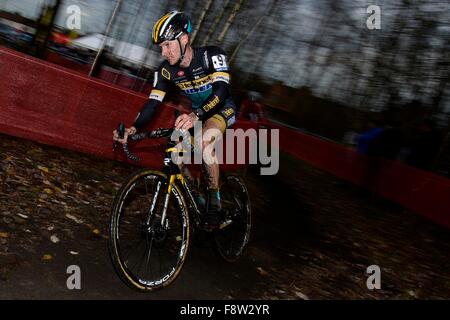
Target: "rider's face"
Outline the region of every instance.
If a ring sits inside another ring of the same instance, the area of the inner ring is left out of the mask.
[[[177,63],[181,55],[180,48],[177,40],[173,40],[171,41],[166,41],[162,42],[159,46],[160,46],[162,56],[168,61],[170,65],[173,65]]]

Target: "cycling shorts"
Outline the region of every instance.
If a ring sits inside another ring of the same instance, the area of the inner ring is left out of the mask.
[[[225,100],[225,105],[215,114],[210,118],[209,117],[208,121],[213,121],[217,123],[222,133],[224,133],[226,128],[230,127],[235,123],[236,119],[236,106],[232,99],[231,98],[227,98],[226,102]]]

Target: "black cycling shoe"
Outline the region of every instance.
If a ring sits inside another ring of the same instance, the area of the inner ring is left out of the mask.
[[[219,228],[224,221],[224,215],[222,211],[221,205],[220,196],[219,192],[214,190],[210,190],[208,194],[207,209],[204,219],[204,227],[214,229]]]
[[[212,207],[205,215],[204,219],[203,220],[203,225],[205,229],[216,229],[220,228],[224,221],[224,215],[220,207]]]
[[[204,224],[210,226],[218,226],[224,221],[223,216],[221,211],[217,211],[213,212],[209,211],[205,216],[204,220]]]

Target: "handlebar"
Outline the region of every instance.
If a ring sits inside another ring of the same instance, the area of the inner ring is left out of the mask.
[[[172,134],[175,130],[174,128],[159,128],[155,130],[139,133],[134,134],[128,136],[128,141],[138,141],[146,139],[163,138],[170,138]],[[128,147],[128,143],[124,143],[122,146],[125,154],[127,158],[136,162],[138,162],[141,160],[136,155],[129,151]],[[121,122],[116,129],[120,138],[123,139],[125,134],[125,126],[123,122]],[[115,141],[113,145],[113,150],[114,152],[119,142]],[[186,134],[182,134],[184,141]]]

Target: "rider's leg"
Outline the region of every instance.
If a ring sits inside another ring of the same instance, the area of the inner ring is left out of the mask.
[[[192,193],[196,202],[199,206],[204,208],[206,205],[206,201],[205,197],[197,191],[197,190],[199,183],[192,175],[187,165],[183,163],[179,163],[181,164],[178,164],[178,168],[179,168],[181,173],[189,186]]]
[[[181,163],[177,165],[179,166],[178,167],[185,180],[187,181],[189,185],[194,185],[194,180],[191,173],[186,164],[182,163]]]
[[[184,178],[189,186],[193,196],[197,204],[198,205],[199,205],[201,210],[203,210],[206,206],[206,200],[204,196],[200,193],[198,192],[199,180],[194,178],[189,169],[188,165],[182,162],[181,163],[177,165],[179,169]],[[190,143],[194,145],[194,139],[193,135],[195,131],[193,129],[189,130],[190,135]]]
[[[215,115],[208,119],[203,126],[201,135],[202,139],[201,143],[203,155],[202,162],[202,169],[208,188],[208,209],[207,222],[210,224],[216,224],[221,222],[220,212],[221,210],[221,206],[219,184],[219,165],[214,148],[217,142],[221,139],[226,127],[226,123],[222,116],[218,115]],[[196,137],[197,143],[200,143],[199,137]]]

